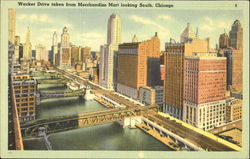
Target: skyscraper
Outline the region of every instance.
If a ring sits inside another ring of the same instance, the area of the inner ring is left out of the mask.
[[[236,49],[242,49],[243,45],[243,29],[239,20],[235,20],[231,27],[231,30],[229,34],[230,38],[230,46]]]
[[[117,77],[117,91],[120,93],[135,99],[139,98],[138,97],[138,92],[140,87],[142,87],[147,86],[150,82],[150,84],[155,82],[153,81],[149,81],[149,79],[154,80],[151,78],[149,78],[149,73],[151,73],[149,70],[149,65],[148,61],[152,59],[158,59],[158,62],[159,61],[160,53],[160,41],[156,32],[156,35],[154,36],[149,40],[141,42],[124,43],[119,45],[119,50],[117,56],[117,73],[116,71]],[[160,80],[160,63],[159,63],[158,68],[158,73],[159,71],[158,77]],[[152,77],[157,78],[157,77],[150,74]],[[157,66],[153,67],[157,68]]]
[[[16,29],[16,10],[12,8],[9,8],[8,11],[8,41],[10,41],[13,45],[15,41]]]
[[[197,34],[195,34],[190,26],[190,23],[187,23],[187,26],[182,33],[180,37],[180,42],[186,42],[195,38],[196,38],[197,35],[198,37],[198,28],[196,33]]]
[[[226,57],[217,57],[217,53],[194,53],[193,56],[187,57],[185,59],[184,66],[185,64],[184,77],[184,93],[183,100],[184,98],[183,111],[183,120],[188,123],[204,130],[208,130],[221,125],[225,123],[226,111],[226,63]]]
[[[29,27],[28,26],[27,31],[25,37],[24,52],[23,58],[26,60],[30,60],[32,57],[32,52],[31,37],[31,32]]]
[[[60,52],[60,66],[62,69],[66,69],[71,67],[71,48],[69,40],[70,37],[68,31],[67,27],[65,27],[64,26],[63,31],[61,35],[61,39]]]
[[[104,87],[108,89],[114,89],[114,51],[117,51],[118,49],[118,45],[120,44],[121,40],[121,23],[120,16],[116,14],[112,14],[109,18],[107,28],[108,26],[107,37],[107,44],[100,47],[100,68],[99,66],[100,73],[100,77],[99,84]]]
[[[165,72],[164,90],[165,100],[164,104],[163,111],[177,118],[182,119],[183,111],[182,113],[183,108],[183,104],[184,72],[184,58],[187,56],[191,56],[193,52],[199,52],[204,53],[209,51],[209,39],[202,40],[197,38],[194,38],[194,36],[190,29],[189,24],[181,35],[182,43],[178,43],[171,40],[170,42],[165,44],[165,48],[166,52],[164,58]]]
[[[56,61],[60,60],[56,58],[58,58],[58,37],[56,32],[54,32],[53,35],[52,42],[52,46],[53,60],[53,64],[56,65],[59,63]]]
[[[221,34],[219,38],[219,47],[220,49],[224,49],[229,47],[229,37],[227,33],[226,32],[222,34]]]

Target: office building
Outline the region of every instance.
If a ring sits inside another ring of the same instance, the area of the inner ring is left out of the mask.
[[[152,71],[150,72],[148,66],[148,59],[159,59],[160,53],[160,41],[156,33],[150,40],[145,41],[141,42],[129,43],[124,43],[119,45],[119,50],[117,54],[117,72],[116,70],[117,78],[117,91],[120,93],[130,97],[134,99],[138,99],[138,92],[140,87],[142,87],[147,86],[147,85],[152,83],[153,79],[148,77],[149,72],[153,75]],[[158,73],[160,72],[160,65],[159,63],[159,68]],[[157,74],[158,75],[160,80],[160,74]],[[148,80],[151,79],[151,81]]]
[[[60,53],[59,51],[60,55],[59,61],[60,68],[65,69],[71,68],[71,46],[69,41],[70,37],[68,32],[68,28],[66,27],[64,27],[61,36]]]
[[[53,33],[52,41],[52,45],[51,49],[53,56],[53,63],[54,65],[58,65],[59,64],[58,53],[58,37],[56,32]]]
[[[208,38],[204,40],[195,38],[185,43],[178,43],[173,41],[169,41],[171,42],[165,44],[165,48],[166,52],[164,58],[165,74],[164,89],[165,99],[164,97],[165,103],[163,109],[164,112],[169,114],[177,118],[182,119],[183,102],[183,98],[184,78],[183,79],[184,73],[184,58],[187,56],[191,56],[193,52],[198,52],[205,53],[209,51],[209,40]]]
[[[31,60],[32,56],[32,52],[31,37],[31,32],[29,27],[28,26],[27,31],[25,37],[25,42],[24,46],[23,59],[26,60]]]
[[[199,128],[204,130],[208,130],[221,125],[225,123],[226,109],[226,57],[217,57],[217,54],[207,53],[194,53],[193,56],[185,57],[184,85],[184,92],[183,101],[184,99],[183,108],[183,121],[184,121]]]
[[[229,34],[230,38],[230,46],[236,49],[242,49],[243,47],[243,29],[241,24],[239,20],[235,20],[231,27],[231,30]]]
[[[80,48],[78,46],[72,45],[71,48],[71,62],[72,66],[75,66],[80,59],[79,60]]]
[[[226,32],[222,34],[220,34],[219,41],[219,47],[220,49],[224,49],[229,47],[229,37],[227,33]]]
[[[90,59],[91,55],[91,48],[89,47],[82,47],[81,50],[81,54],[80,52],[81,57],[82,58],[80,58],[82,62],[86,62],[87,59]]]
[[[224,54],[227,59],[227,89],[231,91],[231,92],[235,92],[242,93],[243,77],[243,60],[242,49],[236,49],[231,47],[227,49],[224,49]]]
[[[9,8],[8,11],[8,41],[9,41],[13,44],[15,43],[16,29],[16,10],[13,8]]]
[[[17,74],[13,76],[13,78],[14,94],[17,108],[20,121],[21,122],[29,121],[30,120],[34,120],[36,116],[36,94],[37,84],[35,79],[31,76],[27,74]]]
[[[139,92],[139,101],[144,104],[147,105],[151,105],[158,104],[156,105],[160,106],[160,110],[161,110],[163,105],[164,99],[164,95],[163,86],[156,86],[152,87],[144,86],[145,87],[140,87]]]
[[[120,16],[116,14],[113,14],[109,17],[107,29],[108,30],[107,35],[107,44],[101,46],[100,49],[100,64],[99,68],[100,72],[99,80],[99,84],[104,87],[108,89],[114,89],[114,52],[117,51],[118,51],[118,46],[121,42],[121,23]]]
[[[226,121],[227,123],[232,122],[239,120],[243,119],[242,118],[242,104],[243,104],[241,99],[237,99],[233,97],[227,99],[226,112]]]

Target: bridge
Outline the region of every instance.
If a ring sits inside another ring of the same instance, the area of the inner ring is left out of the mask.
[[[137,113],[137,111],[141,112],[141,109],[153,107],[154,106],[138,106],[138,104],[119,96],[113,91],[108,90],[104,89],[97,85],[89,81],[78,76],[63,70],[59,69],[55,67],[58,72],[63,74],[65,78],[75,81],[79,82],[80,84],[89,85],[93,91],[93,92],[101,94],[116,102],[125,106],[125,109],[113,109],[105,110],[108,112],[93,112],[89,114],[85,113],[79,116],[74,116],[72,121],[72,117],[64,117],[61,122],[57,122],[53,120],[52,125],[42,124],[38,124],[32,125],[27,127],[29,128],[22,127],[23,134],[36,134],[37,126],[44,126],[48,132],[55,132],[59,130],[65,130],[80,127],[91,126],[109,122],[125,120],[127,118],[138,115],[141,116],[142,122],[147,125],[158,131],[161,135],[172,138],[174,139],[176,143],[182,144],[187,147],[191,150],[198,150],[221,151],[238,151],[242,150],[238,146],[217,137],[210,133],[195,128],[188,124],[178,120],[170,116],[164,117],[163,112],[160,116],[155,110],[153,111],[148,110],[143,113]]]
[[[53,79],[37,79],[37,83],[40,84],[57,84],[60,83],[65,84],[70,80],[59,78],[55,78]]]
[[[35,136],[39,133],[39,129],[40,127],[44,127],[46,131],[47,134],[72,129],[86,127],[92,126],[109,123],[119,121],[125,120],[127,118],[131,118],[158,111],[158,106],[154,105],[152,106],[136,107],[124,109],[118,108],[109,109],[95,112],[91,112],[72,115],[65,116],[61,116],[47,119],[40,119],[27,122],[21,125],[22,136],[24,137],[31,136]]]

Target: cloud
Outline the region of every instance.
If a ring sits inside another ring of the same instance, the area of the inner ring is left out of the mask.
[[[213,20],[213,19],[209,17],[205,17],[204,20],[205,23],[204,23],[199,27],[203,30],[210,31],[213,31],[219,28],[223,28],[228,29],[230,28],[230,23],[228,22],[223,21],[219,20],[221,21],[217,20]]]
[[[142,17],[136,15],[132,15],[131,17],[130,15],[130,19],[138,23],[145,24],[145,25],[149,25],[157,27],[161,33],[162,36],[168,36],[169,34],[169,30],[162,25],[158,23],[153,20],[148,18]]]
[[[21,14],[16,18],[21,21],[34,22],[52,23],[54,21],[46,14],[29,14],[31,15],[27,14]]]
[[[171,16],[167,15],[161,15],[157,16],[157,19],[164,20],[173,20],[173,18]]]

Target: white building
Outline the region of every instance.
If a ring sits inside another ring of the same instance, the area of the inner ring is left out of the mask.
[[[183,114],[183,121],[184,121],[201,129],[206,130],[204,131],[209,130],[221,125],[225,124],[226,120],[226,100],[218,100],[220,101],[215,101],[211,102],[198,104],[189,102],[188,101],[184,101]]]
[[[114,71],[114,52],[117,51],[118,51],[118,46],[121,42],[121,23],[120,16],[116,14],[112,14],[109,19],[108,22],[107,42],[107,44],[101,46],[100,51],[100,75],[99,84],[104,87],[108,89],[114,89],[114,82],[113,77]]]
[[[53,59],[53,63],[55,66],[56,62],[56,59],[58,51],[58,37],[56,32],[54,32],[53,34],[52,43],[52,47]]]
[[[69,40],[70,37],[68,31],[67,27],[64,27],[63,29],[63,33],[61,34],[61,38],[60,53],[60,57],[59,62],[60,60],[59,64],[60,62],[60,68],[65,69],[71,68],[71,46]]]
[[[25,42],[24,46],[23,59],[28,60],[30,60],[32,57],[32,52],[31,37],[31,32],[29,27],[28,26],[27,31],[25,37]]]

